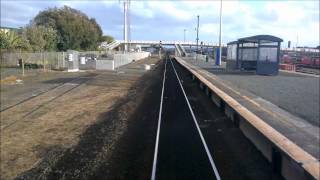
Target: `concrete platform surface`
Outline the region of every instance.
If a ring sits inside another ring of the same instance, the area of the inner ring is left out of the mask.
[[[265,76],[257,75],[252,72],[228,72],[224,70],[225,64],[223,62],[221,66],[215,66],[213,62],[196,61],[189,58],[183,58],[190,63],[206,70],[221,78],[224,82],[237,88],[245,90],[272,103],[285,110],[307,121],[316,126],[320,126],[320,103],[319,88],[320,80],[319,76],[300,73],[293,73],[281,71],[278,76]]]
[[[314,125],[319,126],[320,122],[319,117],[319,78],[307,76],[292,74],[284,72],[280,72],[279,76],[264,76],[248,74],[233,74],[221,73],[210,70],[208,71],[211,72],[228,83],[240,89],[246,90],[262,98],[295,115],[306,120]]]

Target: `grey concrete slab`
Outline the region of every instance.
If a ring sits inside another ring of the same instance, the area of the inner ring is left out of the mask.
[[[239,75],[221,74],[210,71],[215,74],[220,78],[229,82],[235,86],[239,88],[244,89],[275,104],[280,107],[308,121],[313,124],[319,126],[320,123],[319,118],[319,78],[307,76],[300,76],[292,75],[288,73],[282,72],[277,76],[270,76],[248,75]]]
[[[196,62],[189,59],[185,59],[189,62],[208,71],[217,76],[234,87],[248,91],[260,97],[297,116],[308,121],[313,124],[319,126],[320,124],[320,109],[319,102],[320,98],[319,93],[319,87],[320,81],[319,77],[304,76],[304,75],[288,73],[286,72],[280,72],[278,76],[265,76],[257,75],[253,73],[249,72],[229,72],[220,69],[224,69],[224,65],[217,71],[218,68],[209,63],[200,62]]]

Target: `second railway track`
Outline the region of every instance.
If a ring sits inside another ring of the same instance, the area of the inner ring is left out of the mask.
[[[61,83],[58,85],[47,90],[25,99],[0,111],[2,115],[6,114],[7,113],[13,113],[9,111],[15,111],[13,110],[20,111],[17,108],[24,106],[28,107],[29,111],[24,112],[26,113],[15,114],[5,117],[9,117],[10,118],[3,119],[1,123],[1,130],[4,130],[10,127],[16,123],[23,120],[28,116],[35,112],[46,105],[64,95],[77,88],[91,79],[98,76],[99,75],[95,75],[91,76],[83,76],[77,77],[67,82]]]

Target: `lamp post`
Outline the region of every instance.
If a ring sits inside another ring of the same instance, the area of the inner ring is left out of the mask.
[[[186,29],[184,29],[184,43],[186,39]]]
[[[130,48],[129,46],[130,42],[129,43],[130,39],[130,13],[129,15],[130,9],[130,0],[125,0],[123,1],[124,15],[124,24],[123,28],[124,28],[123,32],[124,44],[124,52],[128,52]]]
[[[196,28],[197,32],[196,44],[197,48],[196,47],[197,51],[198,53],[198,48],[199,34],[199,15],[197,15],[197,30]]]
[[[221,39],[221,26],[222,12],[222,0],[220,0],[220,19],[219,34],[219,59],[217,63],[216,61],[216,65],[219,65],[220,67],[221,63],[222,54]]]
[[[127,15],[128,5],[126,1],[123,2],[124,10],[124,52],[127,52],[128,50],[128,43],[127,45],[128,41],[128,29],[127,27],[128,23],[127,19],[128,21],[127,17],[128,19]]]
[[[162,58],[161,53],[162,45],[162,41],[160,39],[159,46],[159,58],[161,59]]]

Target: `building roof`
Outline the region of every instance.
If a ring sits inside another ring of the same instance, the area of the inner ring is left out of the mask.
[[[258,43],[259,41],[263,43],[276,42],[283,42],[283,40],[282,39],[275,36],[269,35],[257,35],[253,36],[241,38],[236,41],[233,41],[226,44],[229,45],[240,43],[247,43],[245,42],[254,43]]]
[[[253,42],[258,43],[258,41],[263,42],[283,42],[283,40],[282,39],[275,36],[269,35],[255,35],[257,36],[252,36],[238,39],[239,42]]]
[[[237,44],[239,42],[237,41],[232,41],[228,43],[226,44],[228,45]]]

